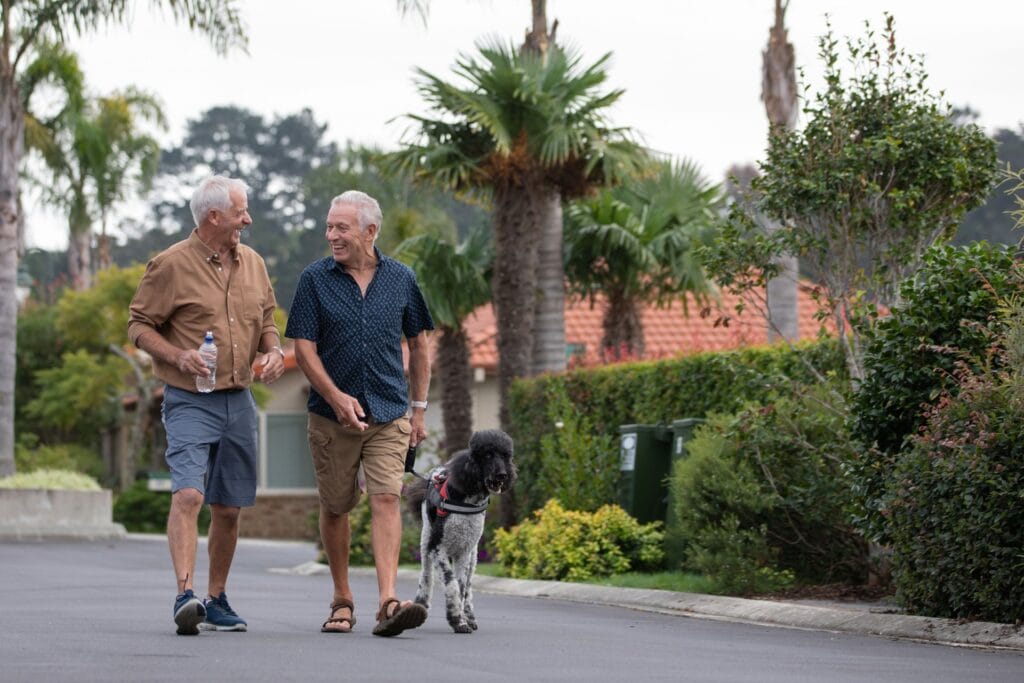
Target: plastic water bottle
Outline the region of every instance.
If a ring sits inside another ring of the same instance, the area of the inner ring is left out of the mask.
[[[216,381],[217,353],[217,348],[211,331],[207,331],[203,343],[199,348],[199,352],[209,370],[209,377],[199,376],[196,377],[196,386],[198,392],[205,393],[211,392],[215,389]]]

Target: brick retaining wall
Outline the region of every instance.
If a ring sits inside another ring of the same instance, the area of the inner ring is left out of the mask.
[[[310,515],[318,509],[318,500],[316,492],[304,493],[273,493],[259,492],[254,506],[243,511],[241,519],[240,536],[251,538],[305,540],[315,540],[318,532],[311,526]]]

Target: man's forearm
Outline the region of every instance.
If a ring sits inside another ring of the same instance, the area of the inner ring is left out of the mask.
[[[409,371],[410,399],[416,401],[425,401],[429,390],[430,371],[428,350],[424,332],[416,337],[409,339]]]
[[[179,358],[183,350],[171,344],[155,331],[150,330],[141,333],[137,339],[137,347],[166,364],[177,366]]]

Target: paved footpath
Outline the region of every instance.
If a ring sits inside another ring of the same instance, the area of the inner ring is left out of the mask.
[[[241,540],[228,591],[233,606],[251,623],[249,633],[176,636],[171,618],[173,582],[165,540],[160,536],[131,535],[128,539],[98,542],[0,542],[0,681],[160,681],[402,680],[439,677],[481,680],[606,680],[839,681],[892,680],[928,683],[943,681],[1024,681],[1024,637],[1020,628],[878,613],[842,606],[823,606],[540,581],[523,581],[477,576],[476,587],[480,630],[469,636],[454,636],[444,620],[440,590],[435,590],[435,607],[424,627],[390,640],[370,635],[376,604],[376,583],[371,569],[352,570],[358,623],[352,635],[324,635],[317,632],[327,613],[331,585],[323,567],[312,562],[313,544]],[[409,598],[415,588],[416,571],[401,570],[398,597]],[[196,586],[205,590],[205,547],[200,547]],[[434,657],[455,661],[432,663]]]

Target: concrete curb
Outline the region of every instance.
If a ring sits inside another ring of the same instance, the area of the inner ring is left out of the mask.
[[[549,581],[518,580],[483,576],[475,576],[473,588],[487,592],[617,606],[661,613],[796,628],[854,633],[963,646],[1000,648],[1024,650],[1024,628],[991,622],[961,622],[957,620],[894,614],[882,614],[839,608],[658,590],[623,588]]]
[[[474,590],[498,594],[606,605],[666,614],[790,628],[850,633],[958,646],[1024,650],[1024,627],[990,622],[962,622],[957,620],[884,613],[867,612],[861,609],[843,608],[648,589],[620,588],[586,584],[504,578],[476,575],[473,582]],[[272,569],[271,572],[301,575],[328,574],[328,568],[314,561],[289,569]],[[399,569],[399,578],[415,581],[419,575],[417,570]],[[352,573],[374,574],[372,567],[351,568]]]

